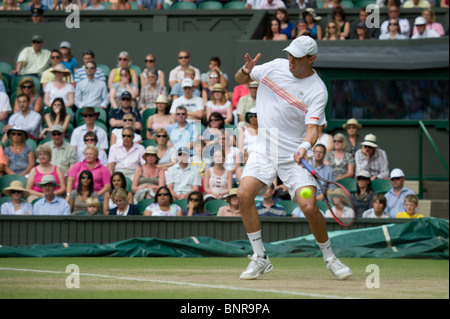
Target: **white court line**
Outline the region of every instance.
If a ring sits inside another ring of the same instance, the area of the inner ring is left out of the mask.
[[[352,297],[345,297],[332,295],[322,294],[308,293],[292,291],[275,290],[265,289],[261,289],[238,287],[197,283],[176,281],[170,281],[158,280],[143,278],[127,277],[106,275],[98,274],[80,273],[79,276],[85,276],[112,279],[132,281],[145,282],[164,284],[180,285],[196,287],[219,289],[231,290],[246,291],[266,293],[282,294],[298,296],[317,298],[338,299],[357,299]],[[69,275],[69,272],[55,271],[28,269],[14,268],[0,267],[0,270],[18,271],[27,272],[47,273],[52,274],[60,274]]]

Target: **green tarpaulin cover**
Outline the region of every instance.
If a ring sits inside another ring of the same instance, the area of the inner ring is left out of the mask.
[[[394,258],[412,258],[449,259],[449,220],[430,218],[423,218],[400,224],[389,224],[377,227],[331,232],[329,233],[334,253],[339,257]],[[250,243],[246,240],[224,242],[208,237],[191,237],[179,239],[167,240],[153,238],[134,238],[107,244],[75,244],[67,243],[8,247],[0,246],[0,257],[80,257],[84,256],[123,257],[240,257],[252,254]],[[271,257],[320,257],[321,253],[313,236],[308,235],[296,238],[264,244],[267,254]]]

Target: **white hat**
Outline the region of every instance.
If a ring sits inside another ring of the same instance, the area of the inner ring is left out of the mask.
[[[187,87],[193,87],[194,85],[194,83],[192,79],[188,78],[184,78],[182,82],[182,88]]]
[[[369,178],[371,178],[370,174],[367,170],[363,170],[359,172],[356,176],[357,177],[363,177],[371,179]]]
[[[378,145],[376,143],[376,136],[372,134],[369,134],[365,136],[364,141],[360,144],[362,145],[371,147],[376,148],[378,148]]]
[[[417,17],[415,19],[414,25],[426,25],[427,23],[426,19],[421,16]]]
[[[401,168],[396,168],[392,170],[390,174],[390,179],[396,178],[405,177],[404,173]]]
[[[66,48],[71,49],[71,44],[67,41],[63,41],[62,43],[61,41],[60,48]]]
[[[318,49],[317,44],[315,40],[308,36],[300,36],[291,42],[291,44],[283,50],[288,52],[293,56],[296,58],[300,58],[306,55],[318,56]]]
[[[41,181],[36,183],[36,185],[37,187],[42,189],[43,186],[47,184],[53,184],[57,187],[61,186],[56,182],[56,181],[53,175],[44,175],[41,180]]]

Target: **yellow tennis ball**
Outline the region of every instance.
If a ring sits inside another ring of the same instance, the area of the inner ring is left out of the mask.
[[[307,199],[311,197],[312,193],[311,189],[307,188],[304,188],[302,189],[300,194],[302,198]]]

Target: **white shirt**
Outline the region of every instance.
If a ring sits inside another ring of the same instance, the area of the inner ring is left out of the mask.
[[[86,124],[83,125],[75,128],[73,132],[72,133],[70,144],[77,147],[77,150],[83,151],[86,146],[85,142],[84,141],[84,136],[88,131]],[[104,129],[101,128],[96,125],[94,125],[94,127],[93,131],[96,133],[98,140],[96,147],[102,149],[108,149],[108,138],[107,134]]]
[[[401,18],[401,20],[399,17],[398,21],[400,29],[401,34],[402,34],[409,38],[411,32],[410,27],[410,25],[408,19]],[[383,21],[380,27],[381,34],[384,34],[389,33],[388,27],[389,25],[389,19],[388,19],[384,21]]]
[[[65,104],[67,105],[68,103],[68,94],[70,93],[74,93],[75,91],[73,85],[69,83],[65,83],[65,85],[63,88],[59,89],[55,87],[54,82],[48,82],[44,90],[45,93],[49,93],[50,99],[50,104],[53,103],[54,99],[57,98],[61,98],[63,99]]]
[[[328,97],[326,86],[314,70],[314,74],[304,79],[295,78],[289,70],[289,63],[287,59],[276,59],[270,62],[254,67],[250,75],[253,80],[260,82],[257,93],[256,104],[258,119],[258,132],[257,151],[275,161],[284,162],[293,161],[293,155],[298,149],[305,136],[307,124],[321,125],[326,121],[324,112]]]
[[[193,96],[191,99],[187,99],[184,95],[174,100],[172,104],[170,111],[170,113],[176,113],[176,110],[178,106],[184,106],[188,112],[194,112],[205,109],[203,99],[197,96]]]
[[[430,29],[426,29],[422,34],[417,33],[412,36],[411,39],[415,39],[432,38],[438,38],[441,36],[434,30]]]
[[[141,145],[134,142],[129,151],[128,152],[122,143],[116,143],[112,145],[109,152],[108,163],[115,163],[115,170],[120,169],[135,169],[140,166],[145,164],[145,160],[142,157],[146,149]]]
[[[22,112],[18,112],[13,114],[9,119],[8,124],[22,129],[26,131],[35,138],[39,137],[41,130],[41,115],[31,109],[25,118]]]
[[[169,81],[176,81],[179,83],[181,83],[185,77],[185,71],[181,70],[181,66],[179,64],[178,66],[171,70],[169,74]],[[195,73],[194,80],[201,80],[201,74],[199,69],[190,65],[189,64],[189,68],[193,69]]]

